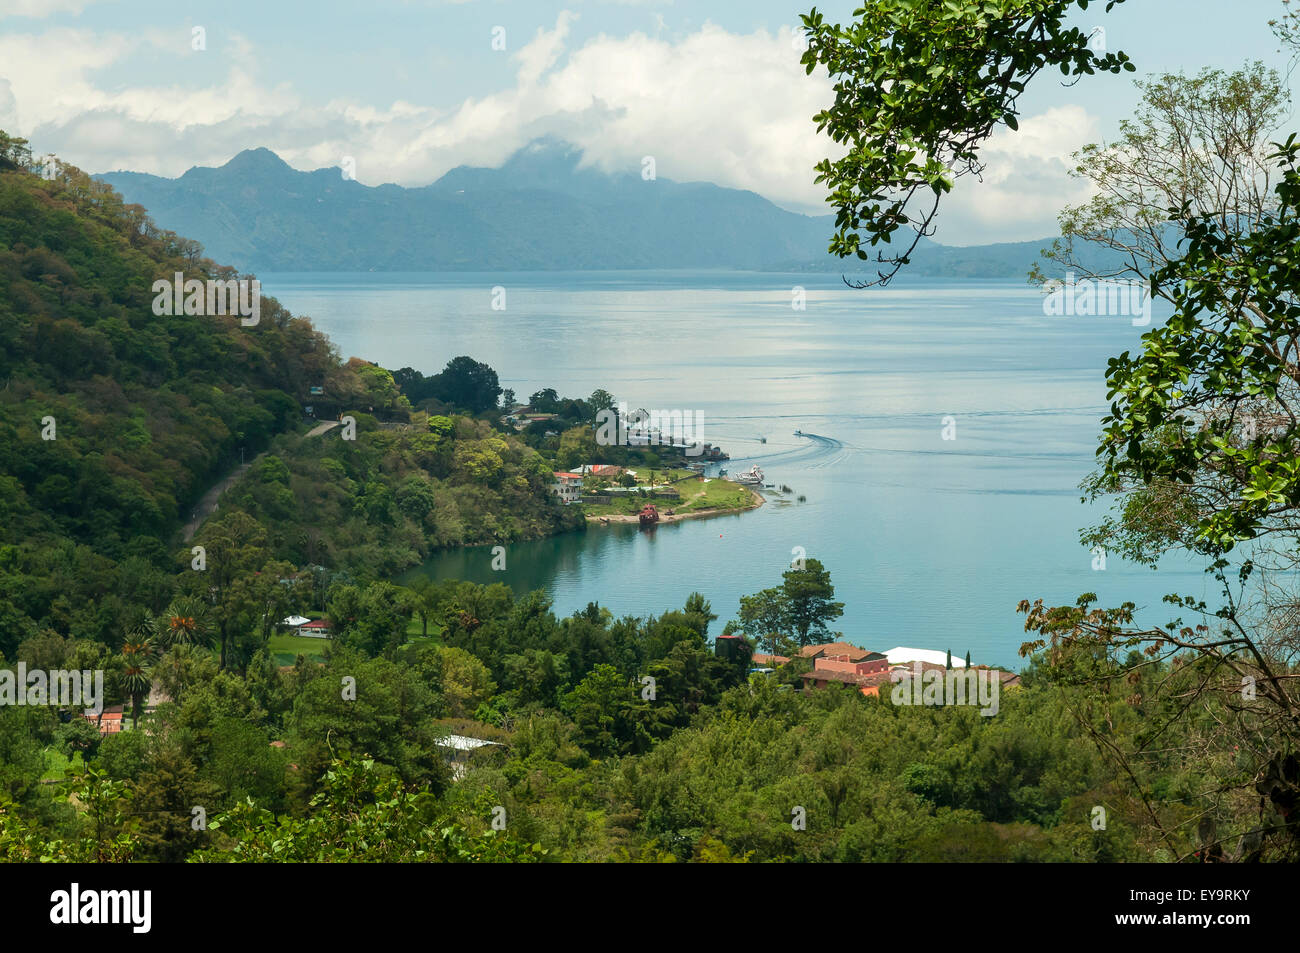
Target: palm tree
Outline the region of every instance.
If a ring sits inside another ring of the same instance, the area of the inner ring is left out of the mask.
[[[132,699],[132,729],[139,729],[143,701],[152,688],[152,679],[147,667],[154,650],[153,638],[159,622],[148,613],[144,613],[129,626],[121,650],[126,663],[123,675],[123,687]]]
[[[157,642],[165,649],[180,644],[205,647],[211,645],[212,637],[208,606],[199,599],[189,596],[182,596],[173,600],[156,621],[155,632]]]
[[[140,708],[153,685],[153,680],[148,671],[148,664],[153,654],[153,639],[160,623],[151,613],[146,611],[136,617],[126,628],[126,634],[122,641],[122,657],[127,664],[122,674],[122,687],[131,698],[131,727],[140,728]]]

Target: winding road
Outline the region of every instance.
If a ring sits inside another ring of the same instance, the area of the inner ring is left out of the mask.
[[[194,509],[192,517],[184,526],[184,541],[189,543],[202,523],[217,510],[220,498],[232,486],[253,466],[264,457],[266,453],[260,453],[251,461],[238,466],[215,484],[203,495]],[[306,434],[306,437],[317,437],[340,425],[340,421],[323,421]]]

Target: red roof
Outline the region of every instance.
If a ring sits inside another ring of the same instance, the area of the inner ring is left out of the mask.
[[[854,685],[860,688],[873,688],[888,684],[892,681],[890,672],[880,672],[866,675],[846,672],[817,669],[811,672],[805,673],[800,677],[807,682],[837,682]]]
[[[819,656],[831,658],[843,657],[850,661],[861,661],[869,656],[875,656],[879,654],[845,642],[833,642],[817,645],[804,646],[800,650],[800,655],[804,657],[815,657]]]
[[[117,711],[105,709],[100,716],[90,715],[83,715],[84,719],[97,726],[100,733],[104,735],[121,732],[123,725],[123,714],[119,705]]]

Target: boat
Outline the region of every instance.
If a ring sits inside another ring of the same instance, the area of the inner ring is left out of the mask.
[[[643,526],[656,524],[659,520],[659,515],[657,509],[654,504],[647,504],[639,511],[639,523]]]
[[[797,437],[806,436],[801,429],[797,429],[793,435]]]
[[[757,465],[753,465],[750,470],[744,473],[737,474],[729,478],[732,482],[743,485],[752,486],[761,486],[764,482],[765,477],[763,472]]]

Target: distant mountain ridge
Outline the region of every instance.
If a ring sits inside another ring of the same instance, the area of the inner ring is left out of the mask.
[[[142,204],[160,225],[200,241],[212,259],[230,262],[245,271],[444,271],[621,270],[687,268],[874,273],[868,263],[838,260],[825,252],[833,229],[833,216],[808,216],[784,210],[755,193],[704,183],[681,183],[663,178],[645,181],[638,171],[615,175],[580,166],[581,152],[566,143],[548,139],[524,147],[498,169],[460,166],[426,187],[366,186],[333,168],[298,172],[265,147],[243,151],[219,168],[194,167],[175,180],[131,171],[96,175],[121,193],[127,202]],[[1023,277],[1050,239],[1034,242],[953,249],[923,239],[908,270],[916,275],[962,277]]]

